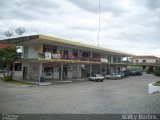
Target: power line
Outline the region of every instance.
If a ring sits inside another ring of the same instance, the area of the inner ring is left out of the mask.
[[[98,20],[98,45],[99,47],[100,37],[100,33],[101,31],[100,32],[101,24],[100,25],[101,18],[100,14],[101,12],[101,3],[100,5],[101,1],[99,0],[99,10],[98,15],[99,19]]]

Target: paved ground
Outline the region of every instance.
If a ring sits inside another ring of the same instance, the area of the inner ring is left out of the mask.
[[[90,113],[160,113],[160,93],[150,94],[147,93],[147,84],[160,79],[160,78],[150,75],[146,74],[142,76],[132,77],[120,80],[106,80],[103,82],[95,82],[89,81],[85,82],[73,83],[57,85],[44,86],[28,87],[18,87],[1,82],[0,83],[0,113],[85,113],[83,114]]]

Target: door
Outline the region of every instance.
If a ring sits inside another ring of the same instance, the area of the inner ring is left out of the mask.
[[[26,80],[27,78],[27,67],[25,65],[23,68],[23,79]]]
[[[67,79],[67,67],[63,67],[63,78],[64,80]]]

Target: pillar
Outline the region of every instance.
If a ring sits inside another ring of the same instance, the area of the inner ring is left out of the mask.
[[[77,70],[77,80],[79,77],[79,65],[78,63]]]
[[[101,51],[101,56],[100,56],[102,59],[103,55],[102,57],[102,53]]]
[[[62,47],[61,52],[61,58],[65,57],[63,56],[64,54],[64,47]]]
[[[40,78],[42,75],[42,70],[43,68],[42,63],[40,63],[39,68],[39,81],[40,83]]]
[[[61,64],[61,73],[60,80],[63,80],[63,64]]]
[[[102,74],[102,64],[100,64],[100,74]]]
[[[90,74],[91,76],[92,69],[92,65],[90,63]]]
[[[91,50],[90,56],[92,60],[93,55]]]
[[[78,48],[78,59],[79,61],[81,56],[80,55],[80,50]]]

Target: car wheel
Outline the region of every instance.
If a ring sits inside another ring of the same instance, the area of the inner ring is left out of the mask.
[[[100,81],[103,82],[103,80]]]

